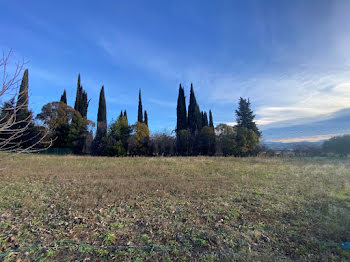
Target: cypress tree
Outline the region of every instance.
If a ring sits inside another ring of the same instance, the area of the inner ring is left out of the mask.
[[[209,143],[209,147],[208,154],[212,156],[215,155],[216,149],[216,139],[214,126],[213,121],[212,112],[213,111],[209,110],[209,126],[212,131],[211,135],[210,136]]]
[[[61,94],[60,102],[62,102],[66,104],[67,104],[66,90],[65,89],[62,95]]]
[[[107,126],[106,107],[106,103],[104,90],[104,86],[103,85],[100,92],[99,103],[97,118],[97,127],[96,136],[92,144],[92,153],[96,155],[103,155],[104,151],[105,144],[102,139],[106,134],[107,132]]]
[[[204,126],[204,113],[205,112],[201,111],[201,126]]]
[[[124,111],[124,116],[126,119],[127,121],[127,113],[125,109]]]
[[[80,74],[79,72],[77,86],[76,98],[74,108],[77,111],[79,111],[80,106],[79,104],[81,100],[81,95],[82,91],[81,84],[81,79]]]
[[[41,132],[36,128],[34,127],[32,113],[28,108],[29,100],[28,89],[29,91],[29,72],[27,68],[24,72],[21,83],[19,92],[17,98],[16,109],[17,111],[15,115],[15,124],[10,128],[18,131],[17,137],[11,139],[11,148],[15,144],[14,148],[22,149],[29,148],[35,144],[42,136],[38,136]],[[21,128],[24,131],[19,131]],[[15,110],[12,111],[15,112]]]
[[[191,131],[191,132],[195,132],[195,131],[200,129],[202,120],[201,113],[194,94],[193,85],[191,84],[190,96],[190,100],[188,110],[188,126]]]
[[[237,110],[234,112],[236,112],[236,116],[237,126],[246,128],[249,130],[251,130],[256,133],[259,138],[261,134],[254,121],[255,116],[252,111],[250,107],[250,103],[249,99],[244,99],[241,97],[239,101],[239,105]]]
[[[123,111],[121,110],[119,117],[119,118],[123,117]]]
[[[79,73],[78,78],[77,88],[75,104],[74,109],[80,113],[83,118],[85,118],[87,117],[87,113],[89,101],[88,100],[86,91],[83,88],[81,84],[81,78]]]
[[[208,121],[208,117],[206,112],[204,112],[203,115],[203,122],[202,126],[204,127],[205,126],[209,126]]]
[[[99,103],[97,119],[98,122],[107,122],[106,113],[106,103],[104,90],[104,86],[103,85],[100,92]]]
[[[28,75],[29,73],[27,68],[24,72],[17,100],[17,105],[15,106],[19,109],[18,112],[28,112],[28,103],[29,95],[28,97],[29,77]]]
[[[177,105],[177,124],[176,131],[187,129],[187,114],[185,98],[184,90],[180,83],[179,90]]]
[[[144,112],[144,122],[148,127],[148,115],[146,109]]]
[[[211,110],[209,110],[209,127],[210,127],[214,128],[213,119]]]
[[[138,120],[136,121],[140,122],[143,122],[143,113],[142,106],[141,93],[141,89],[139,89],[139,96],[138,111]]]
[[[81,109],[80,114],[81,112],[82,117],[87,117],[88,103],[89,103],[88,101],[87,94],[85,90],[84,91],[82,86],[81,89],[82,89],[81,104]]]
[[[200,131],[202,127],[202,119],[201,112],[197,103],[194,92],[193,87],[191,83],[190,100],[188,110],[188,120],[189,134],[188,153],[191,155],[198,155],[200,151],[199,138]]]

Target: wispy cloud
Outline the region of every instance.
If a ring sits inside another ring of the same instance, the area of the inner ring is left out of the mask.
[[[170,61],[174,61],[171,52],[167,52],[144,39],[118,32],[108,33],[109,37],[102,36],[98,36],[98,45],[113,58],[115,63],[120,63],[124,65],[136,66],[144,70],[146,70],[152,73],[156,73],[160,76],[167,78],[173,78],[180,79],[180,70],[176,69],[174,65]]]
[[[322,26],[332,33],[325,43],[317,43],[317,47],[306,54],[297,49],[291,51],[292,44],[285,47],[277,48],[269,53],[271,64],[267,64],[260,61],[247,61],[243,59],[224,66],[211,64],[211,60],[204,63],[193,57],[190,63],[186,62],[187,58],[177,50],[169,50],[153,41],[142,37],[110,29],[104,33],[97,34],[97,43],[116,63],[135,66],[150,73],[166,79],[183,83],[187,86],[191,82],[195,83],[196,94],[200,97],[203,104],[218,104],[223,108],[235,105],[239,97],[250,97],[258,123],[261,127],[286,126],[325,119],[335,112],[348,107],[350,103],[350,56],[348,50],[350,42],[346,29],[339,28],[339,24],[348,20],[347,12],[343,10],[349,10],[349,3],[334,4],[327,20]],[[176,103],[169,103],[155,98],[151,103],[166,107],[174,107]],[[232,110],[226,114],[226,122],[232,122]],[[302,32],[305,41],[310,41],[306,31]],[[321,31],[315,35],[322,37]],[[219,117],[225,120],[225,115]],[[261,34],[261,38],[266,36]]]

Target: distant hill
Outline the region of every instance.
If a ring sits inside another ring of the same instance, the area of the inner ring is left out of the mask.
[[[261,145],[265,145],[266,146],[270,149],[277,150],[293,150],[298,147],[314,147],[318,148],[321,147],[324,141],[325,140],[319,140],[321,141],[313,142],[306,142],[308,141],[298,142],[287,143],[279,142],[262,142]]]
[[[290,125],[282,127],[272,127],[266,126],[261,128],[263,133],[263,141],[270,142],[272,141],[277,142],[290,142],[287,140],[311,141],[328,139],[328,137],[349,133],[350,133],[350,107],[336,112],[330,115],[324,116],[322,120],[316,121],[311,121],[304,123],[294,125]]]

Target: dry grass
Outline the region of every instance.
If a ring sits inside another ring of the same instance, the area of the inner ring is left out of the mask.
[[[104,246],[154,246],[193,245],[176,250],[166,251],[127,250],[110,252],[104,251],[52,249],[48,251],[22,252],[8,256],[5,260],[32,260],[34,256],[39,260],[82,260],[88,258],[94,259],[141,260],[221,260],[258,261],[285,260],[345,261],[350,258],[350,254],[339,245],[344,241],[349,241],[350,231],[350,161],[345,159],[316,159],[210,158],[206,157],[172,158],[101,158],[66,156],[21,155],[3,162],[0,172],[0,252],[37,243],[61,240],[70,240]]]

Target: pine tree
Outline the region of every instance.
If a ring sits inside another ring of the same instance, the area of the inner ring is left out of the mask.
[[[62,95],[61,94],[60,102],[62,102],[66,104],[67,104],[66,90],[65,89]]]
[[[144,122],[148,127],[148,115],[146,109],[144,112]]]
[[[256,133],[256,135],[260,138],[261,134],[254,121],[255,116],[250,108],[250,101],[246,99],[240,98],[239,103],[238,110],[235,111],[236,115],[237,127],[241,127],[246,128],[249,130],[251,130]]]
[[[187,114],[185,98],[184,90],[180,83],[179,90],[177,105],[177,122],[176,131],[187,129]]]
[[[211,110],[209,110],[209,127],[210,127],[214,128],[213,119]]]
[[[143,112],[142,107],[141,92],[141,88],[139,91],[139,97],[138,112],[138,119],[137,121],[141,123],[143,122]]]

